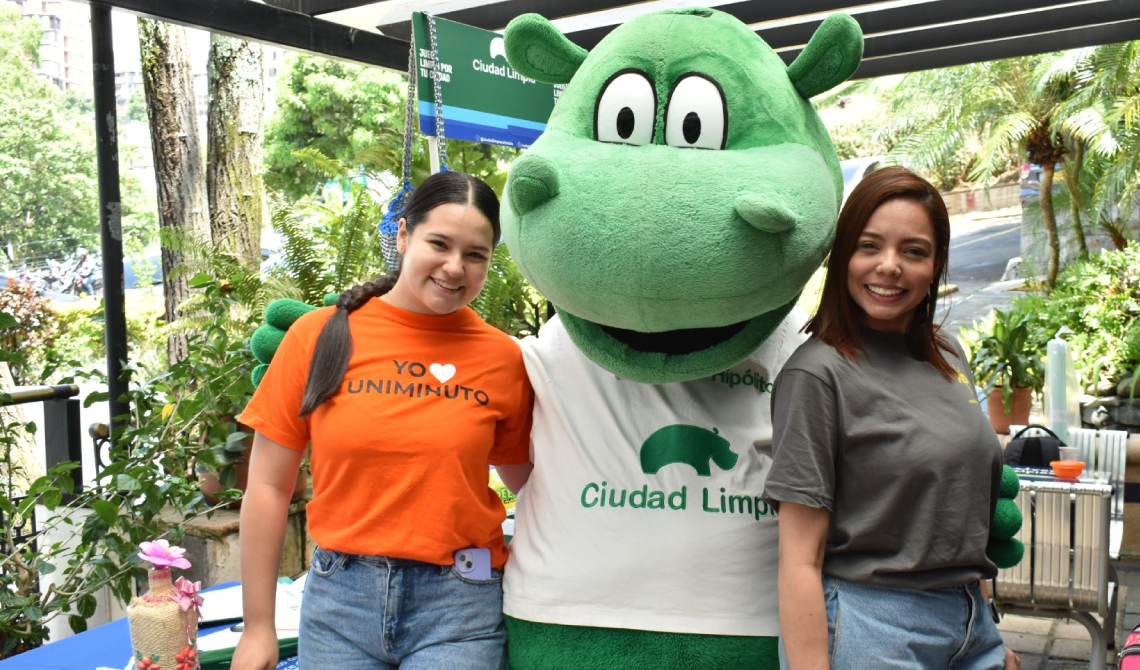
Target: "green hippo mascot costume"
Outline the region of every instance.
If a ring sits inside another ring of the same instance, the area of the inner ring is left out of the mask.
[[[558,314],[521,346],[536,397],[532,443],[533,474],[517,500],[515,536],[503,586],[511,669],[777,669],[777,517],[761,496],[770,461],[772,381],[801,341],[806,315],[794,306],[805,285],[831,248],[843,185],[835,149],[808,99],[843,82],[856,70],[862,55],[862,33],[853,19],[841,14],[828,17],[791,67],[737,18],[711,9],[678,9],[649,14],[620,25],[589,54],[536,14],[516,18],[505,31],[509,64],[525,77],[566,86],[543,134],[511,168],[502,211],[503,234],[523,274],[557,307]],[[275,304],[253,342],[255,351],[271,352],[298,309]],[[994,533],[1009,538],[1021,523],[1011,500],[1003,500]],[[1020,557],[1016,540],[1001,540],[999,550]],[[1002,494],[1016,493],[1015,476]]]

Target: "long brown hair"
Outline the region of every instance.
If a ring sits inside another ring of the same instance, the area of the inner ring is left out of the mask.
[[[854,361],[863,348],[860,328],[862,312],[848,291],[848,267],[861,235],[873,213],[888,200],[905,199],[922,207],[928,214],[935,233],[934,278],[923,301],[918,306],[906,334],[909,349],[916,358],[931,363],[946,379],[953,379],[957,374],[938,350],[955,351],[933,320],[937,310],[938,288],[947,281],[947,263],[950,229],[946,207],[939,193],[929,182],[903,167],[887,167],[872,173],[860,181],[847,200],[838,219],[836,237],[827,265],[828,269],[818,311],[803,329]]]

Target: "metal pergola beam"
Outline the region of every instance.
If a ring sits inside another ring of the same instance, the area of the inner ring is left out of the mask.
[[[87,4],[106,6],[149,18],[331,58],[404,72],[407,68],[408,42],[359,30],[299,13],[247,0],[76,0]]]
[[[920,29],[948,23],[974,20],[992,16],[1017,12],[1043,11],[1059,5],[1073,5],[1074,0],[958,0],[954,2],[941,2],[918,5],[908,5],[861,13],[855,16],[865,36],[869,37],[882,33]],[[772,28],[761,29],[756,32],[771,46],[775,49],[805,45],[822,22],[822,18],[806,22]],[[1088,20],[1080,24],[1089,24]]]
[[[1034,37],[1041,36],[1044,42],[1049,42],[1054,34],[1083,27],[1091,28],[1140,18],[1140,3],[1136,0],[1115,0],[1092,6],[1068,7],[1020,15],[966,23],[890,35],[872,37],[865,42],[864,59],[959,46],[972,43],[1015,39],[1025,37],[1032,43]],[[1033,53],[1057,50],[1053,48],[1040,48]]]
[[[501,30],[516,16],[525,13],[537,13],[552,21],[569,16],[602,11],[632,4],[622,0],[588,0],[569,2],[562,0],[516,0],[511,2],[437,14],[442,18],[489,30]],[[734,16],[747,24],[786,18],[792,12],[796,15],[836,11],[873,3],[880,0],[797,0],[793,10],[785,4],[752,0],[717,6],[717,10]],[[573,43],[590,50],[617,26],[609,25],[591,29],[571,32],[565,34]],[[378,26],[384,34],[405,38],[410,34],[410,21]]]
[[[527,13],[537,13],[552,21],[570,14],[577,15],[609,10],[629,4],[623,0],[583,0],[572,2],[561,0],[514,0],[510,2],[504,2],[437,14],[438,17],[487,30],[502,30],[514,17]],[[404,21],[396,23],[378,26],[379,30],[385,34],[407,40],[411,33],[411,21]],[[306,3],[314,0],[301,0]],[[606,31],[612,30],[612,25]]]
[[[356,8],[372,4],[377,0],[265,0],[266,4],[293,11],[310,15],[314,15]]]
[[[954,47],[907,53],[891,56],[865,59],[851,79],[861,79],[1010,58],[1040,53],[1101,45],[1140,39],[1140,19],[1104,25],[1084,27],[1044,34],[1030,35],[997,41],[967,44]]]
[[[1140,3],[1135,0],[1109,0],[1093,5],[1072,6],[985,20],[971,21],[931,28],[870,37],[865,40],[864,59],[880,58],[982,43],[991,43],[1023,38],[1038,38],[1017,42],[1022,45],[1032,45],[1030,51],[1015,55],[1025,55],[1056,50],[1050,46],[1054,34],[1081,28],[1091,28],[1140,18]],[[789,64],[801,51],[797,49],[780,52],[781,57]]]

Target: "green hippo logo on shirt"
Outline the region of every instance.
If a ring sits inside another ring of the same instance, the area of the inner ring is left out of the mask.
[[[716,428],[709,430],[691,425],[677,424],[664,427],[654,432],[640,447],[640,458],[642,470],[645,474],[657,474],[664,466],[677,463],[687,464],[695,470],[699,476],[711,477],[710,463],[714,462],[723,470],[730,470],[736,465],[739,456],[731,450],[729,442],[720,436]]]
[[[582,489],[579,502],[582,508],[600,510],[621,508],[643,510],[685,511],[692,508],[703,513],[734,515],[759,521],[765,517],[774,517],[776,513],[761,496],[754,493],[734,492],[722,487],[717,488],[700,487],[700,508],[689,506],[689,489],[687,485],[671,491],[651,488],[650,483],[631,490],[617,487],[604,480],[599,482],[589,482]],[[701,477],[712,477],[712,462],[724,471],[731,471],[739,463],[739,455],[732,451],[729,441],[720,435],[716,428],[710,429],[684,424],[673,424],[656,430],[642,444],[639,451],[642,473],[656,476],[664,466],[679,464],[690,466]]]

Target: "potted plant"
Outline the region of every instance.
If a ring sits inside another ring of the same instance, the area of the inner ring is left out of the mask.
[[[1027,424],[1033,392],[1041,392],[1044,381],[1044,366],[1041,356],[1043,340],[1031,313],[1014,310],[995,310],[992,316],[965,337],[969,350],[969,360],[976,381],[987,395],[987,408],[991,423],[998,433],[1008,432],[1010,424]]]

